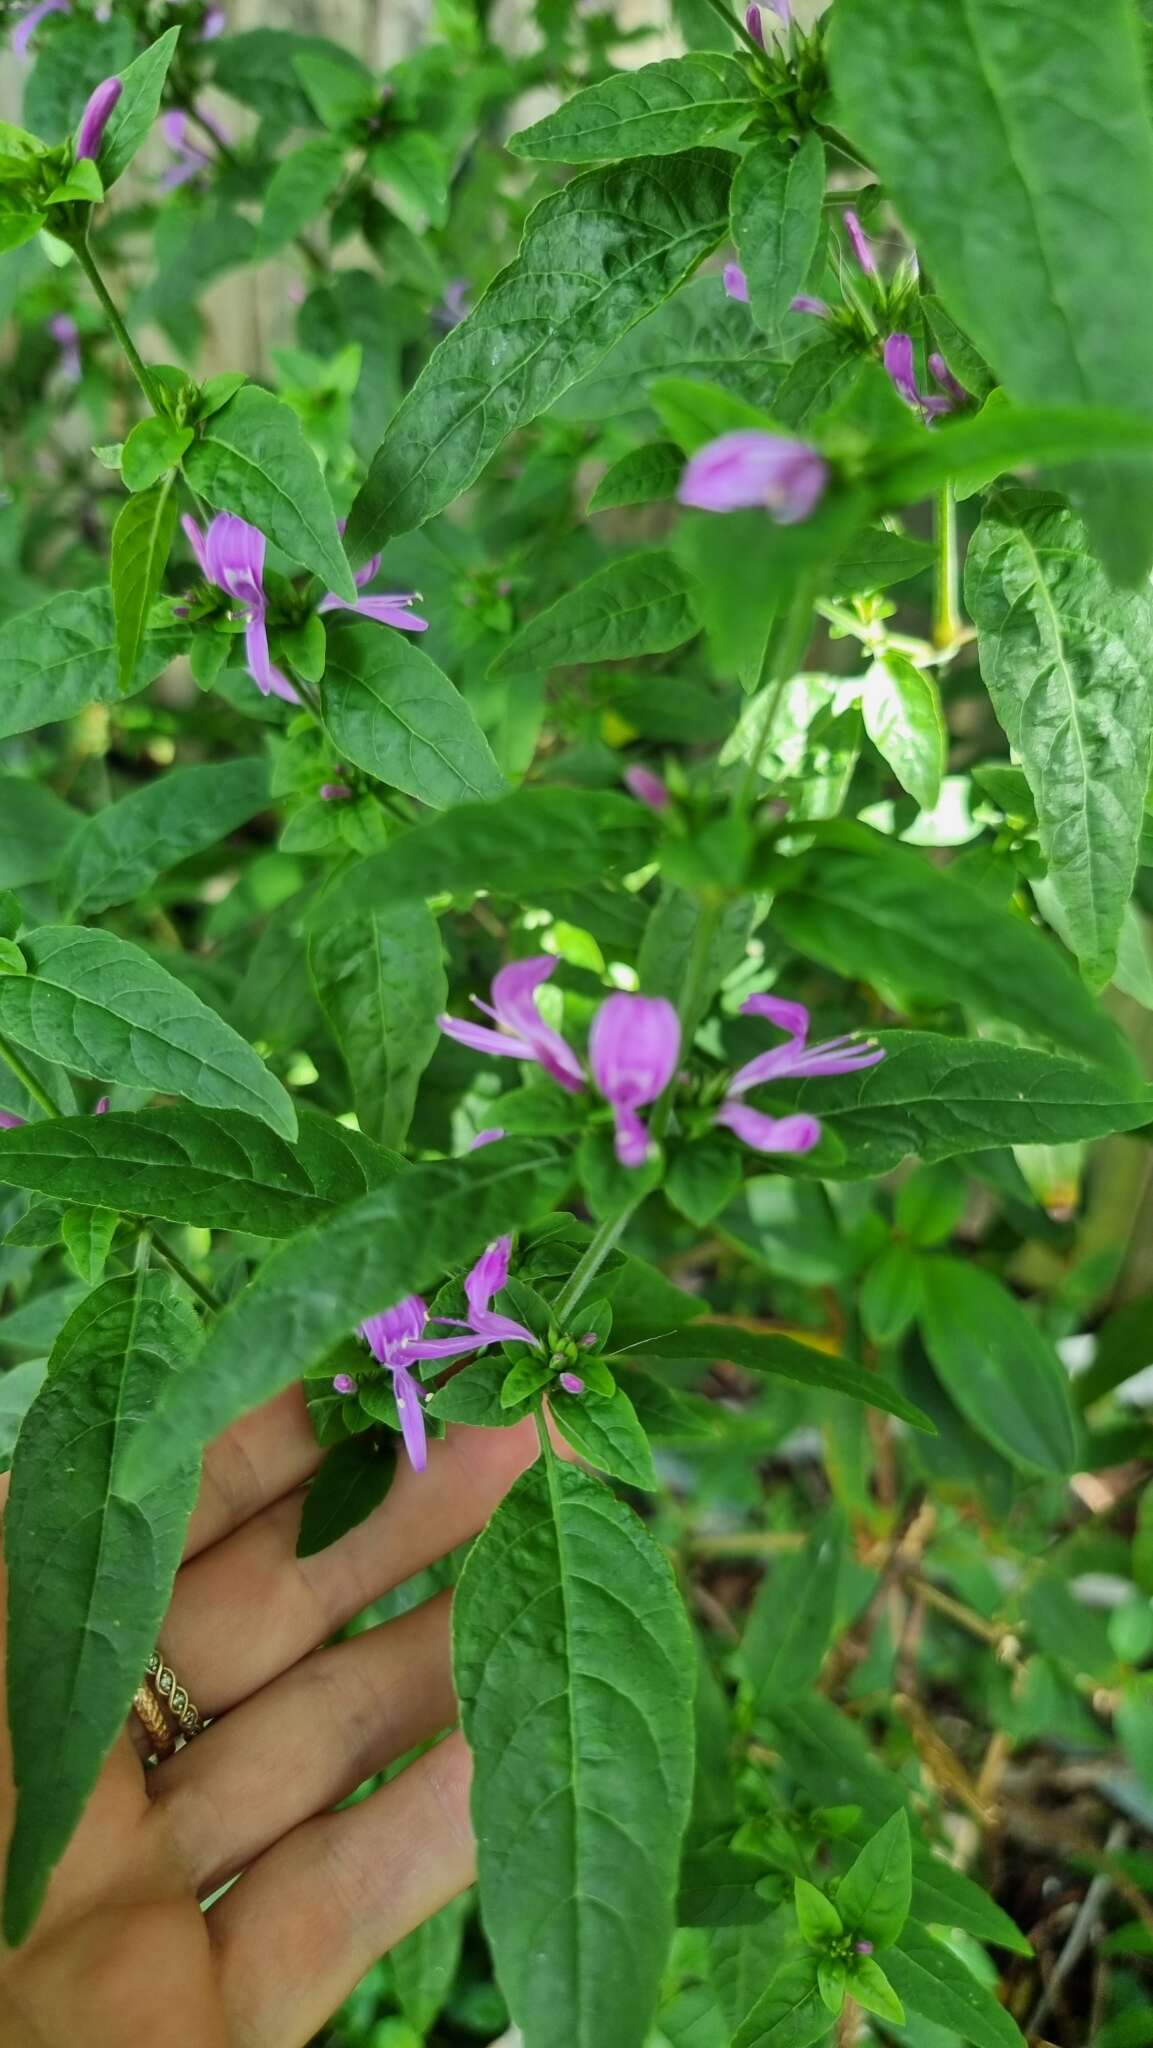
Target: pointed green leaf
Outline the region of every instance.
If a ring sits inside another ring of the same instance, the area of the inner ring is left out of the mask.
[[[4,1929],[10,1943],[23,1939],[37,1914],[51,1870],[64,1848],[127,1714],[164,1616],[198,1482],[197,1462],[183,1457],[163,1479],[129,1477],[126,1458],[142,1421],[187,1361],[198,1337],[194,1315],[157,1274],[140,1272],[106,1282],[68,1319],[53,1348],[49,1376],[25,1419],[5,1517],[5,1545],[9,1576],[8,1692],[18,1804],[5,1878]]]
[[[174,25],[124,69],[121,75],[122,91],[105,127],[96,163],[106,190],[120,177],[154,128],[159,111],[165,82],[180,33]]]
[[[89,915],[142,897],[160,875],[196,853],[207,850],[256,815],[268,802],[269,783],[267,763],[259,759],[241,759],[167,770],[163,775],[87,818],[67,848],[58,883],[60,899],[70,916]]]
[[[139,948],[107,931],[48,925],[26,934],[21,943],[31,971],[25,976],[0,976],[0,1032],[36,1055],[102,1081],[178,1095],[207,1107],[245,1109],[288,1138],[296,1136],[296,1117],[290,1098],[251,1047],[192,991]]]
[[[401,632],[369,620],[339,619],[328,626],[323,697],[327,727],[343,759],[438,810],[472,799],[499,797],[506,784],[469,704],[446,675]]]
[[[120,468],[124,483],[130,492],[146,491],[177,463],[193,439],[193,430],[166,418],[151,416],[133,426],[122,447]]]
[[[908,1926],[896,1946],[885,1953],[885,1975],[907,2010],[959,2036],[971,2048],[1024,2048],[1024,2038],[1011,2016],[952,1949],[915,1923]]]
[[[627,1392],[620,1388],[610,1400],[589,1399],[585,1394],[573,1394],[558,1386],[549,1394],[549,1409],[562,1435],[587,1463],[623,1483],[649,1492],[657,1489],[658,1483],[648,1439]]]
[[[815,1959],[805,1954],[785,1961],[733,2036],[733,2048],[807,2048],[827,2035],[831,2024],[829,2012],[819,1992]]]
[[[895,1813],[867,1842],[836,1887],[836,1903],[845,1927],[855,1940],[867,1940],[879,1948],[887,1948],[898,1938],[910,1912],[912,1883],[911,1839],[907,1817],[903,1810]]]
[[[387,1145],[402,1146],[411,1120],[422,1075],[440,1041],[436,1018],[446,1008],[448,993],[439,927],[423,902],[412,899],[313,934],[310,943],[310,969],[322,1005],[341,1050],[350,1079],[360,1129]]]
[[[70,717],[93,702],[110,703],[121,693],[111,591],[101,589],[85,592],[60,592],[35,609],[6,622],[0,649],[0,738]],[[129,687],[136,692],[154,680],[186,643],[186,637],[174,632],[146,636]]]
[[[701,1321],[654,1339],[644,1340],[632,1348],[629,1356],[641,1361],[654,1357],[676,1360],[727,1361],[749,1371],[778,1375],[802,1385],[825,1388],[882,1409],[934,1434],[928,1418],[886,1381],[849,1360],[782,1336],[757,1334],[732,1325]]]
[[[319,1553],[368,1518],[387,1496],[397,1465],[393,1440],[387,1432],[365,1431],[330,1449],[312,1480],[305,1499],[295,1553],[302,1558]]]
[[[294,562],[316,574],[330,590],[351,604],[357,595],[321,469],[300,422],[288,405],[256,386],[246,385],[204,423],[184,459],[184,473],[191,487],[216,510],[233,513],[257,528]]]
[[[679,448],[671,442],[657,442],[630,451],[611,465],[597,486],[588,504],[589,513],[637,504],[670,501],[674,496],[684,468],[684,459]]]
[[[871,1957],[865,1956],[857,1959],[849,1972],[847,1981],[850,1995],[867,2011],[899,2025],[905,2024],[905,2011],[882,1968]]]
[[[1030,784],[1051,887],[1063,914],[1069,942],[1095,987],[1107,983],[1115,966],[1122,922],[1136,873],[1153,737],[1153,599],[1148,588],[1130,594],[1115,591],[1088,552],[1081,522],[1058,500],[1033,493],[1013,493],[987,512],[969,549],[965,597],[980,638],[982,674],[1000,721]]]
[[[102,1278],[108,1253],[120,1219],[117,1213],[101,1208],[68,1208],[60,1219],[60,1237],[81,1279],[91,1286],[97,1285]]]
[[[890,651],[871,666],[865,678],[861,701],[866,732],[900,783],[923,809],[932,810],[938,801],[946,763],[947,735],[938,686],[931,672],[917,668],[900,652]]]
[[[822,1948],[843,1933],[843,1923],[837,1908],[819,1889],[806,1879],[796,1878],[794,1886],[794,1900],[798,1925],[802,1938],[811,1948]]]
[[[725,232],[729,160],[715,152],[690,152],[669,160],[652,158],[585,173],[543,200],[529,217],[520,254],[495,280],[471,314],[444,339],[394,417],[349,519],[348,545],[357,560],[367,557],[388,538],[422,524],[471,485],[508,434],[545,411],[603,355],[610,345],[681,284]]]
[[[1020,1305],[995,1276],[967,1261],[940,1256],[922,1261],[922,1331],[937,1374],[972,1427],[1018,1465],[1063,1476],[1075,1471],[1082,1446],[1066,1370],[1052,1345]]]
[[[117,517],[111,539],[110,578],[116,637],[119,684],[124,691],[132,689],[152,605],[159,591],[175,531],[177,512],[176,499],[170,478],[153,488],[128,498]]]
[[[330,135],[313,137],[279,159],[266,188],[258,244],[260,256],[269,256],[292,241],[326,206],[344,176],[346,145]]]
[[[573,95],[555,112],[514,135],[507,145],[515,154],[529,158],[578,164],[675,153],[709,141],[756,111],[759,96],[745,62],[718,53],[695,53],[658,61],[634,71],[622,71]]]
[[[693,1772],[692,1655],[688,1627],[669,1565],[636,1516],[580,1470],[550,1461],[532,1468],[518,1481],[470,1553],[454,1601],[455,1671],[464,1727],[474,1758],[473,1804],[483,1919],[513,2018],[536,2048],[641,2048],[650,2023],[671,1938],[681,1836],[688,1814]]]
[[[768,333],[774,334],[806,280],[815,256],[821,225],[826,176],[825,151],[819,137],[810,130],[795,150],[782,137],[772,136],[756,141],[742,160],[733,183],[731,202],[732,232],[748,284],[750,309]]]
[[[740,1661],[760,1703],[779,1696],[796,1697],[816,1683],[833,1630],[845,1535],[840,1515],[836,1512],[817,1523],[798,1555],[770,1568],[759,1586],[741,1641]]]
[[[699,629],[688,594],[688,577],[671,555],[655,548],[623,557],[564,595],[526,624],[497,657],[489,671],[494,680],[547,671],[559,665],[627,659],[670,650],[695,637]]]

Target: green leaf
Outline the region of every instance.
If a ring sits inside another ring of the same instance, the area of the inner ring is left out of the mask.
[[[897,1945],[886,1953],[885,1973],[908,2011],[954,2033],[972,2048],[1024,2048],[1024,2037],[1008,2013],[951,1948],[915,1923],[907,1927]]]
[[[319,119],[330,129],[337,130],[372,115],[380,106],[381,90],[372,72],[349,52],[341,50],[339,63],[332,57],[306,51],[293,58],[292,65]]]
[[[687,575],[670,554],[659,550],[645,550],[613,562],[530,620],[494,660],[489,673],[495,680],[547,671],[556,666],[626,659],[670,650],[695,637],[699,629],[689,597]]]
[[[1132,260],[1133,250],[1153,246],[1153,146],[1132,11],[1125,0],[1099,0],[1088,35],[1081,0],[1054,0],[1041,17],[1019,0],[848,0],[837,8],[829,40],[833,82],[844,122],[890,192],[947,306],[995,370],[1010,395],[1019,402],[1096,403],[1127,408],[1149,419],[1153,387],[1153,272]],[[1118,576],[1136,584],[1153,561],[1153,464],[1099,462],[1085,470],[1082,485],[1095,543]],[[1086,232],[1085,191],[1117,191],[1118,203]]]
[[[879,505],[903,505],[930,494],[952,479],[960,497],[986,489],[1002,473],[1026,465],[1065,466],[1091,456],[1111,458],[1122,477],[1132,463],[1139,466],[1153,454],[1153,424],[1147,418],[1103,406],[1059,407],[1012,407],[999,391],[976,418],[946,419],[901,449],[884,451],[877,465],[876,490]]]
[[[623,1483],[642,1490],[657,1491],[658,1481],[647,1436],[628,1395],[621,1389],[609,1400],[589,1399],[585,1394],[575,1395],[557,1386],[548,1394],[549,1409],[563,1437],[589,1465]]]
[[[297,1557],[304,1558],[322,1551],[368,1518],[386,1497],[396,1469],[396,1456],[393,1440],[387,1432],[365,1431],[332,1448],[321,1464],[306,1493],[296,1548]]]
[[[638,970],[642,988],[648,995],[664,995],[675,1003],[679,998],[700,925],[701,905],[696,893],[665,884],[646,924],[638,957]],[[701,982],[702,1000],[711,1000],[728,974],[745,958],[754,912],[747,901],[730,902],[713,925]],[[699,962],[693,971],[701,971]]]
[[[0,652],[0,738],[68,718],[95,702],[110,703],[121,694],[111,592],[103,588],[87,592],[61,592],[32,611],[6,622]],[[165,633],[146,636],[129,688],[138,692],[159,675],[185,643],[186,636]]]
[[[174,1105],[127,1114],[113,1111],[102,1116],[46,1119],[0,1133],[0,1180],[76,1205],[110,1205],[119,1211],[207,1229],[246,1231],[261,1237],[289,1237],[325,1216],[333,1206],[356,1199],[399,1167],[401,1161],[333,1121],[307,1112],[302,1118],[298,1142],[292,1146],[252,1115]]]
[[[698,53],[661,60],[632,71],[619,72],[575,94],[555,112],[512,136],[507,146],[515,155],[579,165],[649,155],[661,156],[689,149],[715,138],[755,112],[760,97],[744,62],[716,53]]]
[[[120,1219],[117,1213],[101,1208],[69,1208],[60,1220],[60,1236],[81,1279],[91,1286],[97,1285],[102,1278],[108,1254]]]
[[[269,801],[268,767],[262,759],[241,759],[167,770],[151,782],[87,818],[67,848],[58,881],[60,899],[69,916],[90,915],[143,897],[159,876],[194,854],[208,850],[263,809]]]
[[[119,684],[124,691],[132,690],[151,609],[160,587],[176,528],[177,504],[170,478],[154,487],[126,500],[116,520],[111,537],[110,578],[116,636]]]
[[[193,429],[159,416],[150,416],[133,427],[123,445],[120,468],[124,483],[130,492],[146,491],[178,462],[194,438]]]
[[[503,1395],[508,1376],[508,1363],[504,1356],[492,1354],[479,1358],[456,1373],[432,1394],[426,1403],[426,1412],[436,1419],[476,1427],[510,1428],[523,1420],[527,1411],[525,1407],[506,1404]]]
[[[1049,1341],[994,1275],[971,1263],[938,1255],[922,1262],[922,1331],[936,1372],[967,1421],[980,1435],[1020,1466],[1063,1476],[1075,1470],[1082,1447],[1066,1371]]]
[[[922,573],[933,565],[934,551],[930,544],[905,534],[894,533],[883,527],[870,527],[862,530],[838,558],[828,573],[828,588],[833,596],[869,596]]]
[[[517,894],[602,884],[606,878],[635,870],[650,858],[654,831],[651,815],[632,799],[617,793],[574,789],[526,788],[487,804],[462,804],[393,840],[386,850],[361,862],[327,892],[317,921],[324,924],[405,898],[429,896],[443,892]]]
[[[317,992],[346,1064],[360,1128],[386,1145],[402,1146],[413,1114],[420,1080],[440,1040],[436,1019],[447,1006],[448,994],[439,926],[422,901],[412,899],[312,934],[308,961]]]
[[[384,188],[386,200],[394,213],[414,234],[422,235],[431,227],[442,228],[447,219],[452,163],[443,143],[419,128],[393,133],[374,146],[369,159],[372,175]]]
[[[160,108],[164,85],[180,32],[179,27],[172,27],[121,72],[122,91],[105,127],[97,159],[97,165],[106,191],[120,177],[154,128]]]
[[[1094,986],[1104,986],[1114,971],[1122,922],[1136,873],[1153,735],[1153,596],[1147,588],[1129,595],[1116,591],[1086,551],[1087,542],[1081,522],[1057,500],[1035,494],[1013,494],[988,510],[969,548],[965,600],[979,632],[983,680],[1033,795],[1049,880],[1063,913],[1070,943]]]
[[[207,1443],[231,1422],[313,1367],[364,1318],[438,1282],[445,1272],[471,1260],[495,1237],[547,1211],[568,1182],[568,1161],[547,1141],[510,1139],[459,1160],[410,1168],[274,1251],[250,1283],[218,1319],[188,1384],[156,1415],[140,1453],[159,1469],[189,1445]]]
[[[623,506],[668,501],[674,497],[684,466],[684,459],[679,448],[671,442],[657,442],[628,452],[608,468],[589,501],[588,510],[590,514]]]
[[[860,1287],[858,1301],[863,1327],[871,1342],[887,1347],[900,1341],[916,1315],[920,1302],[920,1262],[908,1246],[900,1242],[891,1242],[869,1269]]]
[[[821,225],[826,176],[825,151],[819,137],[810,129],[795,150],[774,135],[755,142],[743,158],[734,179],[731,198],[732,233],[747,281],[751,311],[768,333],[774,334],[806,281],[815,256]]]
[[[129,1477],[128,1453],[143,1420],[185,1363],[198,1336],[193,1314],[158,1275],[138,1272],[108,1281],[77,1308],[55,1342],[48,1378],[25,1419],[5,1517],[5,1546],[9,1577],[8,1692],[18,1804],[6,1871],[3,1932],[12,1944],[23,1939],[37,1915],[51,1870],[68,1842],[107,1755],[120,1732],[164,1616],[198,1482],[197,1462],[182,1456],[160,1486]]]
[[[296,1135],[296,1115],[289,1097],[248,1044],[194,993],[139,948],[107,931],[50,925],[37,928],[21,940],[31,970],[25,977],[0,976],[0,1032],[39,1057],[103,1081],[178,1095],[207,1107],[247,1110],[289,1139]]]
[[[824,1948],[830,1939],[840,1936],[843,1931],[841,1916],[834,1905],[815,1885],[803,1878],[796,1878],[794,1886],[794,1900],[799,1931],[806,1945],[816,1948]]]
[[[327,588],[351,604],[358,595],[337,529],[332,506],[320,467],[297,416],[287,405],[262,389],[247,384],[205,422],[184,459],[184,473],[190,486],[216,510],[230,512],[253,524],[291,559],[321,578]]]
[[[584,1473],[550,1459],[522,1475],[470,1552],[454,1601],[455,1672],[464,1729],[474,1756],[473,1803],[483,1921],[514,2021],[537,2048],[640,2048],[647,2035],[672,1935],[681,1836],[687,1819],[693,1779],[692,1650],[687,1624],[668,1562],[636,1516]]]
[[[396,1998],[406,2021],[423,2039],[450,1998],[458,1970],[469,1903],[467,1896],[451,1901],[388,1951],[388,1963]]]
[[[617,339],[681,284],[724,233],[729,162],[717,152],[690,152],[671,161],[649,159],[583,174],[543,200],[530,216],[520,254],[495,280],[474,310],[442,342],[394,417],[349,519],[348,546],[356,560],[369,556],[388,538],[420,525],[467,489],[508,434],[538,416],[587,372]]]
[[[46,1361],[30,1360],[18,1365],[10,1366],[0,1374],[0,1471],[10,1471],[14,1448],[25,1417],[46,1376]]]
[[[776,1697],[797,1697],[815,1685],[832,1635],[844,1544],[844,1529],[839,1513],[833,1513],[820,1520],[797,1555],[770,1569],[762,1580],[747,1621],[740,1649],[740,1663],[761,1703]]]
[[[727,299],[718,276],[710,273],[690,282],[620,337],[597,364],[557,403],[556,412],[566,421],[602,424],[606,420],[647,407],[653,381],[667,374],[706,379],[757,403],[767,403],[781,381],[781,367],[766,362],[765,336],[746,305]]]
[[[697,1142],[685,1145],[675,1152],[669,1164],[664,1186],[668,1200],[691,1222],[703,1229],[737,1196],[743,1176],[742,1160],[738,1151],[720,1133],[714,1133]]]
[[[324,210],[344,175],[346,144],[330,135],[313,137],[279,159],[266,188],[258,244],[260,257],[267,257],[288,244]]]
[[[885,1173],[910,1154],[929,1163],[1001,1145],[1064,1143],[1142,1127],[1153,1121],[1153,1089],[1061,1055],[979,1039],[966,1040],[930,1033],[884,1031],[876,1035],[886,1060],[854,1075],[803,1083],[794,1095],[797,1105],[813,1112],[843,1142],[848,1158],[829,1169],[834,1176],[864,1177]]]
[[[912,1860],[910,1831],[906,1813],[902,1810],[895,1813],[865,1844],[836,1887],[836,1903],[846,1930],[857,1940],[868,1940],[879,1948],[888,1948],[899,1936],[910,1913],[912,1886]]]
[[[872,664],[865,678],[861,701],[866,732],[900,784],[924,810],[932,810],[939,799],[947,752],[947,735],[938,686],[931,672],[916,668],[908,658],[892,649]]]
[[[807,1954],[789,1959],[775,1973],[766,1989],[733,2035],[733,2048],[811,2048],[811,2044],[824,2039],[830,2028],[830,2015],[819,1993],[815,1958]]]
[[[867,2011],[899,2025],[905,2024],[905,2011],[883,1970],[871,1957],[865,1956],[857,1959],[851,1966],[848,1974],[847,1987],[852,1997]]]
[[[328,626],[328,656],[323,691],[326,725],[342,757],[375,777],[438,810],[474,798],[498,797],[506,785],[469,705],[446,675],[400,632],[365,619],[346,618]]]
[[[827,1389],[885,1410],[921,1429],[935,1433],[927,1417],[881,1377],[844,1358],[782,1336],[757,1334],[732,1325],[701,1321],[653,1339],[645,1339],[631,1349],[630,1356],[641,1360],[654,1357],[679,1361],[728,1362],[749,1371],[776,1375],[802,1385]]]
[[[26,775],[0,775],[0,889],[19,890],[29,883],[49,880],[56,872],[81,821],[81,815],[62,801],[50,788]]]
[[[841,843],[824,843],[789,867],[774,905],[774,922],[779,933],[802,953],[849,977],[943,1005],[961,1004],[977,1018],[1013,1022],[1032,1035],[1061,1044],[1088,1059],[1128,1071],[1130,1060],[1117,1032],[1059,952],[1038,930],[987,900],[958,876],[935,868],[920,855],[853,827],[834,828]]]

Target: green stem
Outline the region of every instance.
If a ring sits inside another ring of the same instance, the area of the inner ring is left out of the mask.
[[[137,350],[121,314],[109,292],[85,238],[72,244],[79,261],[95,292],[152,412],[160,413],[161,409],[148,372]]]
[[[205,1283],[201,1282],[192,1270],[150,1224],[147,1230],[155,1249],[193,1294],[208,1308],[214,1312],[220,1312],[223,1305],[218,1297]]]
[[[50,1117],[55,1118],[60,1114],[59,1108],[14,1048],[4,1039],[0,1037],[0,1056],[17,1078],[33,1101]]]
[[[963,631],[959,603],[959,571],[955,496],[951,484],[945,483],[937,494],[935,522],[936,547],[937,551],[933,621],[933,641],[938,649],[953,647]]]

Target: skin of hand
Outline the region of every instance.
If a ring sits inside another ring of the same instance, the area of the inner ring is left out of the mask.
[[[531,1424],[504,1431],[455,1431],[431,1446],[428,1470],[418,1477],[403,1463],[383,1505],[331,1548],[301,1560],[294,1555],[305,1485],[321,1456],[298,1388],[234,1426],[210,1450],[161,1642],[163,1653],[212,1727],[163,1763],[145,1769],[146,1740],[133,1715],[107,1760],[83,1819],[52,1879],[45,1906],[28,1941],[0,1961],[0,2045],[17,2048],[123,2048],[162,2033],[192,2048],[303,2048],[374,1961],[473,1879],[468,1753],[459,1731],[450,1732],[376,1792],[340,1813],[331,1810],[361,1783],[453,1724],[448,1594],[337,1644],[329,1639],[368,1604],[476,1533],[537,1448]],[[6,1845],[15,1805],[5,1727],[0,1765],[0,1820]],[[203,1902],[234,1877],[237,1881],[205,1911]]]

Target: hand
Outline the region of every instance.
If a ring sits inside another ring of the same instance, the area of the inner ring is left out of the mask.
[[[325,1648],[334,1632],[373,1600],[475,1533],[536,1448],[532,1429],[448,1432],[419,1477],[402,1463],[387,1500],[367,1522],[315,1557],[295,1557],[304,1484],[320,1457],[298,1388],[228,1431],[209,1451],[185,1555],[159,1644],[211,1727],[176,1755],[146,1771],[147,1742],[134,1714],[108,1760],[31,1937],[0,1969],[0,2040],[5,2048],[124,2048],[162,2037],[188,2048],[293,2048],[308,2041],[374,1961],[470,1882],[474,1865],[468,1818],[469,1760],[462,1736],[455,1731],[369,1798],[338,1814],[330,1810],[367,1778],[454,1722],[447,1593],[386,1624]],[[0,1806],[7,1838],[14,1804],[5,1736]],[[205,1913],[199,1903],[241,1872],[237,1883]]]

